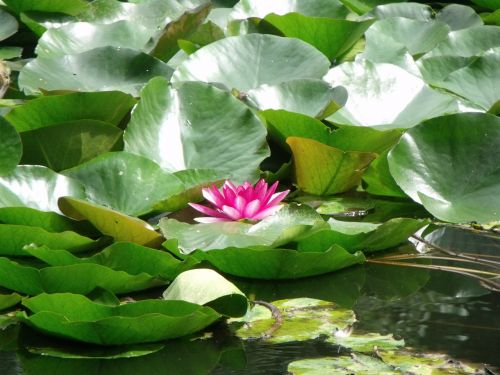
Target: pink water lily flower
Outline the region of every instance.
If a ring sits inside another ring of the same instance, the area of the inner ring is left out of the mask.
[[[198,211],[209,216],[195,218],[196,222],[207,223],[225,221],[237,221],[241,220],[258,221],[277,212],[282,206],[280,203],[290,191],[288,190],[281,192],[275,193],[279,182],[275,182],[269,189],[267,183],[261,178],[254,187],[250,182],[246,182],[239,186],[235,186],[232,182],[226,180],[220,191],[214,184],[212,187],[202,189],[202,193],[205,199],[209,201],[213,206],[213,208],[194,203],[189,203],[189,205]]]

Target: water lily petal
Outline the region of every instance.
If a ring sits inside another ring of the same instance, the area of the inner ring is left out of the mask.
[[[237,196],[235,200],[234,207],[242,215],[243,215],[247,202],[245,198],[240,195],[238,196]]]
[[[230,221],[230,219],[228,218],[209,217],[208,217],[198,217],[193,219],[196,220],[194,221],[201,223],[208,223],[221,222]]]
[[[276,190],[278,186],[278,181],[276,181],[268,190],[263,200],[264,202],[268,202],[269,200]]]
[[[284,199],[289,192],[289,190],[285,190],[285,191],[273,194],[273,195],[267,204],[267,206],[272,206],[276,205]]]
[[[225,205],[222,207],[222,211],[229,217],[234,220],[238,220],[242,219],[242,216],[239,211],[234,208],[230,206]]]
[[[260,210],[257,214],[253,215],[254,216],[248,219],[255,220],[260,220],[268,216],[270,216],[277,212],[278,211],[283,207],[282,205],[279,205],[275,206],[269,207],[263,210]]]
[[[247,204],[246,206],[243,214],[245,218],[251,218],[258,212],[261,207],[261,201],[258,199],[254,199],[254,200]]]
[[[222,218],[226,216],[222,213],[206,206],[194,203],[189,203],[189,206],[202,213],[207,215]]]
[[[212,189],[208,188],[204,188],[203,190],[202,188],[202,194],[204,198],[213,204],[218,207],[223,205],[224,203],[221,196],[217,189],[214,190],[219,194],[217,195]]]

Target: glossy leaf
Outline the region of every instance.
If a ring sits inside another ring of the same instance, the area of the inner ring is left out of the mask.
[[[110,345],[131,344],[157,341],[179,337],[201,330],[219,318],[219,314],[210,308],[197,305],[182,301],[145,300],[113,307],[97,304],[80,295],[64,294],[42,294],[22,302],[26,307],[32,311],[33,315],[20,314],[20,318],[26,323],[46,333],[85,342],[103,345]]]
[[[264,245],[269,246],[280,246],[296,239],[308,232],[314,231],[326,225],[320,215],[307,206],[289,205],[284,205],[278,212],[264,219],[256,224],[251,224],[239,221],[198,224],[193,225],[166,218],[160,221],[160,228],[166,239],[176,239],[183,255],[198,249],[205,251],[230,247],[243,247]]]
[[[22,151],[22,145],[20,137],[14,126],[2,117],[0,117],[0,176],[6,175],[13,171],[21,159]]]
[[[213,169],[232,174],[235,181],[242,181],[255,178],[259,164],[268,154],[268,149],[265,143],[265,128],[249,108],[228,93],[210,85],[198,82],[186,83],[176,90],[169,87],[164,79],[156,78],[143,89],[141,101],[133,112],[131,121],[125,134],[125,150],[148,158],[155,161],[165,169],[172,172],[194,168]]]
[[[69,170],[65,171],[65,174],[79,181],[84,185],[87,198],[93,202],[133,216],[137,216],[151,212],[157,203],[171,196],[178,194],[182,191],[182,185],[178,178],[172,174],[164,171],[157,164],[150,160],[140,156],[124,152],[114,152],[105,154]]]
[[[349,99],[345,106],[327,119],[335,123],[365,126],[385,125],[391,128],[409,128],[426,119],[452,112],[458,112],[458,107],[455,98],[433,90],[427,86],[423,80],[394,65],[388,64],[375,64],[368,61],[345,63],[332,69],[325,77],[325,81],[344,86],[349,93]]]
[[[107,47],[102,47],[78,54],[49,58],[40,57],[30,62],[22,68],[19,78],[19,85],[27,94],[36,94],[43,90],[107,91],[118,90],[134,96],[138,96],[140,89],[152,78],[156,76],[171,77],[172,69],[159,60],[144,53],[125,48]]]
[[[300,39],[312,45],[322,52],[332,61],[345,53],[362,37],[364,33],[372,24],[374,20],[358,21],[352,21],[340,19],[331,19],[323,17],[310,17],[297,13],[290,13],[281,16],[274,14],[267,15],[264,19],[264,24],[260,23],[259,27],[265,27],[267,23],[278,30],[285,36]]]
[[[268,280],[277,280],[296,279],[324,274],[365,262],[365,257],[360,251],[352,254],[339,246],[335,245],[324,251],[313,251],[305,252],[284,248],[272,248],[267,246],[231,247],[216,249],[208,251],[197,250],[193,253],[193,257],[199,260],[207,261],[221,272],[240,277]]]
[[[268,14],[273,13],[281,15],[289,13],[295,12],[309,16],[323,17],[340,18],[345,18],[349,12],[347,8],[343,6],[340,1],[320,0],[313,0],[305,2],[299,2],[288,0],[277,0],[272,2],[264,0],[240,0],[234,7],[230,16],[234,19],[244,19],[252,17],[264,18]]]
[[[16,19],[11,15],[7,12],[2,9],[0,9],[0,41],[6,39],[16,33],[18,29],[18,23]]]
[[[322,80],[305,79],[288,81],[275,85],[263,85],[247,92],[247,98],[249,102],[260,110],[264,110],[273,109],[277,110],[281,109],[310,116],[321,119],[330,115],[343,106],[347,100],[347,91],[342,87],[332,87]]]
[[[460,223],[474,221],[486,223],[499,219],[500,207],[496,198],[500,192],[498,163],[494,157],[499,147],[500,133],[500,122],[495,116],[475,113],[446,116],[426,121],[405,134],[398,145],[389,153],[389,165],[391,173],[400,187],[415,201],[423,204],[425,208],[440,220]]]
[[[4,310],[6,309],[14,306],[21,302],[22,298],[19,294],[15,293],[11,293],[13,294],[7,295],[4,294],[0,295],[0,310]]]
[[[345,151],[323,144],[311,139],[295,137],[288,137],[287,142],[292,151],[295,176],[297,184],[301,190],[307,193],[318,195],[329,195],[346,191],[354,187],[360,183],[363,171],[376,156],[376,154],[359,152]]]
[[[73,121],[90,119],[113,124],[118,126],[123,119],[135,103],[135,100],[129,95],[115,91],[109,92],[75,93],[70,93],[62,95],[44,96],[28,101],[22,105],[15,107],[5,116],[7,120],[13,124],[19,132],[29,131],[48,126]]]
[[[161,236],[147,223],[137,218],[131,217],[111,209],[82,200],[69,197],[62,197],[59,201],[59,206],[64,214],[74,219],[79,220],[86,219],[103,234],[110,236],[116,241],[121,241],[132,242],[141,245],[154,247],[159,246],[162,240]]]
[[[236,286],[213,270],[207,269],[196,269],[184,272],[178,276],[162,295],[164,300],[181,300],[202,305],[209,306],[219,313],[226,316],[237,317],[243,316],[247,312],[248,302],[246,297]]]
[[[442,9],[436,16],[436,20],[446,23],[450,27],[452,31],[464,29],[473,27],[482,26],[483,22],[480,16],[475,12],[473,8],[459,4],[449,4]]]
[[[22,160],[23,164],[45,165],[56,171],[72,168],[112,149],[121,142],[122,131],[111,124],[93,120],[80,120],[49,126],[21,133],[24,150]]]
[[[313,47],[306,43],[293,38],[284,38],[270,35],[250,34],[241,36],[229,37],[207,45],[194,53],[178,67],[172,78],[173,82],[191,81],[218,82],[230,90],[235,89],[246,92],[263,84],[272,85],[291,80],[306,78],[320,78],[328,71],[329,63],[327,58]],[[210,69],[207,68],[207,61],[210,62]]]
[[[63,13],[71,15],[76,15],[84,9],[87,4],[87,2],[83,0],[12,0],[4,0],[5,5],[18,14],[23,12],[30,11],[52,12]]]
[[[396,183],[390,172],[387,158],[388,152],[384,152],[375,159],[365,171],[362,177],[363,181],[367,184],[365,191],[371,194],[376,195],[405,198],[407,196]]]
[[[37,45],[36,52],[39,57],[53,58],[59,56],[78,54],[84,52],[97,48],[110,46],[120,48],[128,48],[138,50],[142,50],[154,33],[143,26],[127,21],[119,21],[109,24],[100,24],[84,22],[74,22],[63,25],[60,27],[47,30],[40,39]]]
[[[319,251],[328,249],[335,244],[343,247],[350,252],[361,251],[365,253],[387,249],[398,245],[407,241],[410,236],[429,223],[428,221],[408,218],[398,218],[389,220],[382,224],[377,224],[362,222],[343,222],[332,218],[328,221],[331,230],[318,232],[299,242],[298,247],[299,251]]]
[[[45,211],[52,211],[59,212],[57,204],[57,199],[62,196],[72,196],[78,198],[84,197],[84,193],[83,186],[78,182],[65,176],[56,173],[46,167],[38,166],[18,166],[9,176],[0,177],[0,207],[29,207]]]

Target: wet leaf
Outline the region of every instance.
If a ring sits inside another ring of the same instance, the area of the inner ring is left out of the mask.
[[[13,171],[21,159],[22,151],[22,145],[20,136],[14,127],[2,117],[0,117],[0,176],[6,175]]]

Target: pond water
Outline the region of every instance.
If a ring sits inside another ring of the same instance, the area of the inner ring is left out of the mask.
[[[404,339],[405,345],[419,352],[439,352],[461,361],[486,365],[491,374],[500,372],[500,294],[483,287],[477,280],[457,274],[442,271],[374,264],[366,264],[329,275],[294,281],[273,282],[233,280],[253,300],[269,301],[305,297],[334,302],[338,307],[354,310],[358,321],[354,326],[354,333],[375,332],[382,334],[392,334],[398,339]],[[103,350],[44,338],[27,329],[10,328],[0,333],[0,375],[26,374],[204,374],[286,374],[289,362],[303,359],[338,356],[346,353],[346,349],[326,343],[324,335],[312,340],[272,344],[264,340],[243,341],[231,334],[226,326],[220,325],[203,340],[186,339],[126,349],[135,355],[145,351],[152,354],[132,358],[102,359],[98,357],[122,355],[115,349]],[[500,240],[496,235],[477,233],[454,228],[442,228],[426,238],[434,243],[460,251],[493,256],[500,247]],[[65,352],[66,356],[88,356],[92,359],[70,358],[57,358],[51,355],[55,352]],[[412,249],[408,246],[399,250],[404,253]],[[46,355],[29,353],[27,349]]]

